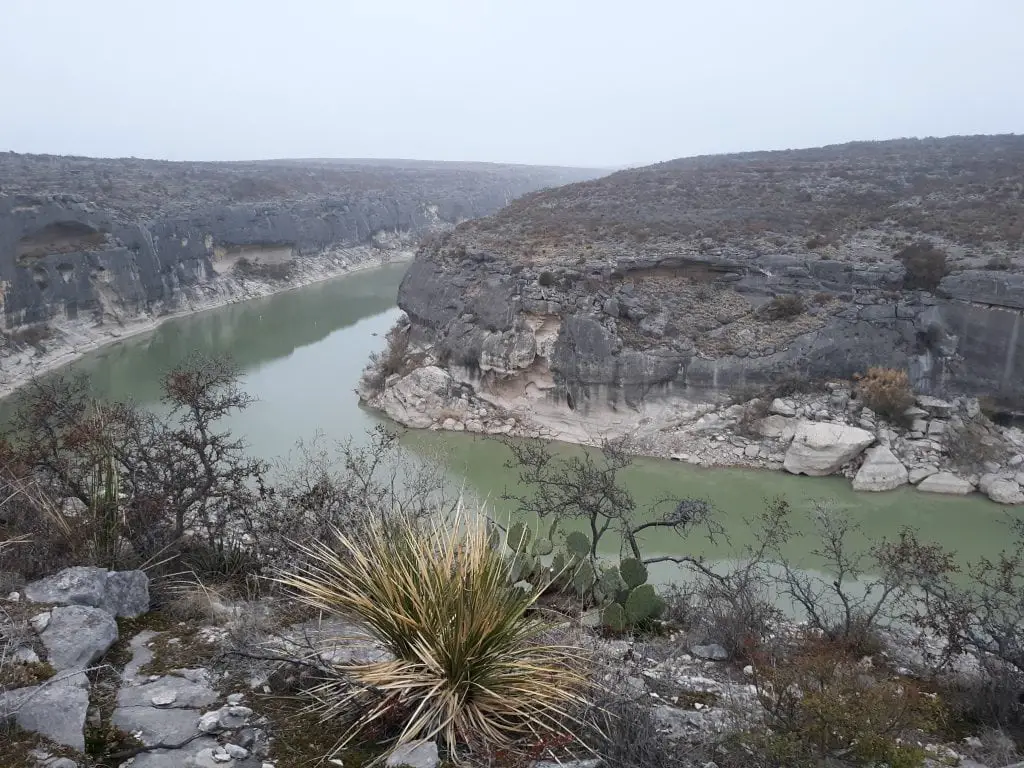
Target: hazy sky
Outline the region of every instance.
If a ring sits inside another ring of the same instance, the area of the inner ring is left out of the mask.
[[[603,166],[651,162],[700,153],[817,145],[855,139],[1024,131],[1024,0],[245,0],[0,0],[0,150],[179,159],[235,159],[281,157],[401,157]]]

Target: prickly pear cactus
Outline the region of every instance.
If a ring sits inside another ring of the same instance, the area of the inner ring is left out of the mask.
[[[589,538],[581,532],[577,531],[572,531],[566,538],[566,546],[569,552],[580,559],[583,559],[589,556],[591,552],[591,543]]]
[[[634,589],[647,582],[648,576],[648,571],[645,565],[639,560],[635,558],[627,558],[620,561],[619,570],[622,580],[629,589]]]
[[[512,550],[520,553],[524,553],[529,545],[531,538],[531,532],[527,526],[522,522],[517,522],[509,527],[507,537],[508,545]]]
[[[593,587],[595,582],[595,575],[593,566],[588,561],[584,561],[578,567],[573,578],[573,586],[579,595],[583,596],[589,593]]]
[[[653,585],[643,584],[631,590],[624,606],[626,616],[629,622],[633,624],[656,618],[661,614],[665,607],[664,602],[656,593]]]
[[[625,631],[628,624],[625,609],[618,603],[611,603],[602,611],[602,622],[605,627],[614,632],[620,633]]]
[[[551,554],[553,550],[553,545],[550,539],[546,538],[537,538],[533,544],[532,553],[536,556],[546,556]]]

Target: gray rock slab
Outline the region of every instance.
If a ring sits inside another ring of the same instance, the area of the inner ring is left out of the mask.
[[[201,752],[214,749],[217,745],[216,740],[206,737],[201,737],[176,750],[155,750],[137,755],[131,764],[131,768],[181,768]]]
[[[136,736],[145,745],[149,746],[162,743],[169,744],[180,743],[196,733],[199,714],[197,710],[185,709],[165,709],[152,707],[135,706],[115,708],[111,721],[116,727]]]
[[[73,687],[48,684],[19,689],[0,695],[0,720],[5,718],[12,719],[24,730],[40,734],[54,742],[84,752],[84,726],[89,703],[89,694],[85,687]]]
[[[190,708],[195,709],[209,707],[217,700],[217,693],[207,686],[167,674],[155,681],[130,687],[122,687],[117,693],[117,707],[127,707]]]
[[[118,638],[117,624],[110,614],[98,608],[80,605],[56,607],[52,613],[50,623],[40,637],[47,651],[48,662],[58,671],[86,668],[102,656]]]

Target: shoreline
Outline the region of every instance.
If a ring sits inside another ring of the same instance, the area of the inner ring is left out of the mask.
[[[461,370],[446,369],[435,363],[388,376],[378,390],[360,389],[360,402],[408,428],[551,440],[589,447],[599,446],[603,439],[627,439],[627,450],[635,456],[678,461],[702,468],[757,470],[821,477],[844,477],[856,492],[884,492],[900,488],[947,496],[981,495],[998,504],[1024,510],[1024,431],[1016,427],[1001,427],[989,421],[974,398],[954,398],[948,401],[921,395],[907,412],[905,426],[891,424],[865,406],[850,382],[830,382],[824,390],[771,399],[757,398],[741,403],[690,402],[679,399],[647,402],[636,413],[595,408],[588,414],[560,412],[549,400],[504,396],[482,380],[468,381]],[[978,454],[966,465],[959,444],[965,440],[977,441]]]
[[[186,308],[154,316],[136,316],[119,325],[107,324],[89,324],[80,329],[71,323],[50,323],[55,335],[46,341],[56,342],[53,348],[42,355],[31,353],[8,370],[8,361],[18,355],[0,359],[0,400],[8,398],[35,378],[62,368],[97,350],[156,330],[167,321],[198,314],[230,305],[268,297],[316,284],[393,264],[410,263],[414,256],[413,250],[395,249],[378,256],[379,250],[373,247],[373,253],[356,263],[337,264],[328,253],[307,258],[306,271],[284,285],[253,279],[223,278],[193,288],[200,293],[213,288],[212,294],[187,300],[195,303]],[[86,334],[88,340],[70,344],[67,339]],[[348,253],[361,249],[371,249],[370,245],[343,249]]]

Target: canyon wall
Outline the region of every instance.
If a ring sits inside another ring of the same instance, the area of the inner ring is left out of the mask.
[[[0,154],[0,367],[23,370],[28,356],[37,362],[74,340],[80,345],[94,343],[98,336],[121,334],[127,325],[153,321],[167,315],[281,289],[353,268],[412,246],[420,236],[493,211],[526,192],[596,174],[572,169],[403,161],[284,161],[245,163],[179,163],[5,154]]]
[[[847,380],[874,365],[907,369],[916,392],[944,396],[983,396],[1018,411],[1024,403],[1024,250],[1024,136],[997,136],[859,143],[819,149],[684,159],[528,195],[491,217],[469,223],[421,249],[401,288],[398,301],[410,319],[409,337],[468,394],[576,440],[587,429],[616,424],[623,430],[645,424],[665,430],[687,405],[755,394],[787,381]]]

